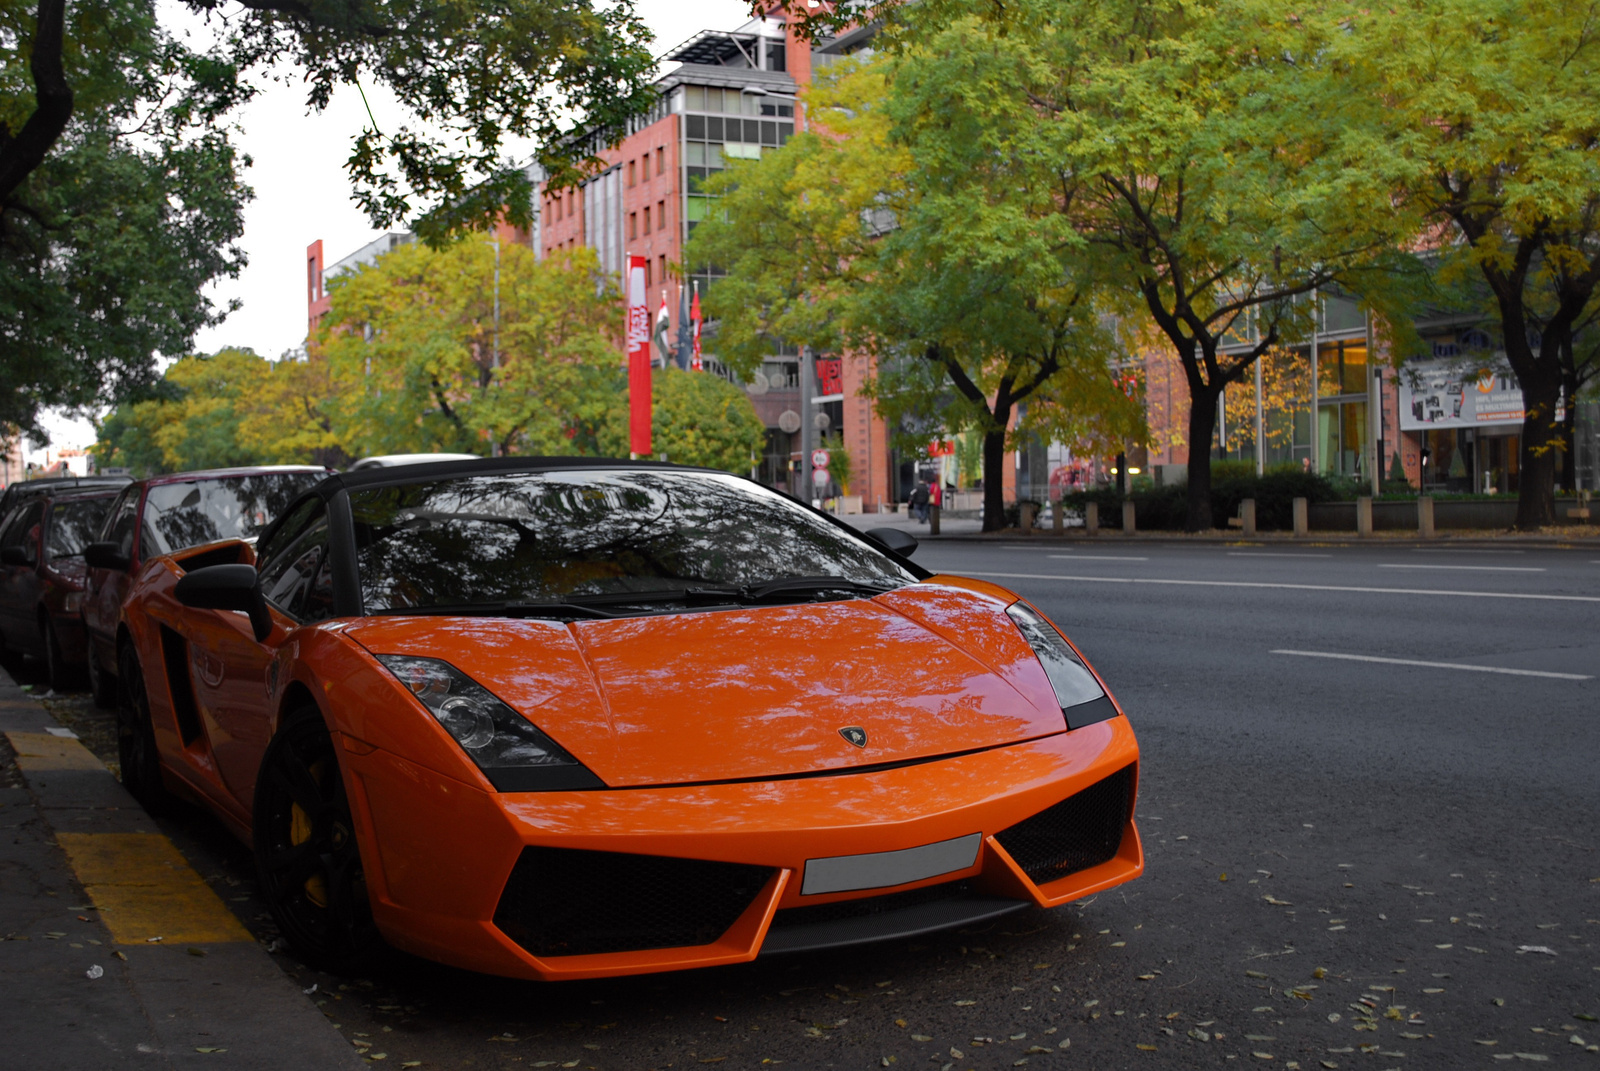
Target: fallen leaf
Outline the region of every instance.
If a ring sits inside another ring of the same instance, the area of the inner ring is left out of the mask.
[[[929,1042],[933,1040],[932,1036],[920,1034],[911,1034],[911,1040],[918,1042]]]
[[[1252,970],[1247,970],[1245,973],[1247,977],[1259,979],[1265,979],[1268,977],[1265,973]]]
[[[1157,1051],[1157,1046],[1151,1044],[1139,1043],[1135,1047],[1142,1051]]]
[[[954,1006],[961,1007],[974,1006],[977,1002],[969,999],[959,1000],[954,1002]]]
[[[897,1027],[904,1028],[908,1025],[907,1021],[903,1019],[896,1019],[895,1023]]]
[[[1558,955],[1554,950],[1546,946],[1522,945],[1518,947],[1518,953],[1534,953],[1555,956]]]

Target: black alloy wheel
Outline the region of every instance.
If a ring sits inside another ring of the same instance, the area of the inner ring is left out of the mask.
[[[119,691],[117,678],[105,672],[100,666],[91,640],[88,645],[87,654],[87,677],[92,698],[95,705],[103,709],[117,709],[119,701]]]
[[[165,786],[161,774],[159,754],[152,724],[147,690],[137,654],[130,640],[119,649],[119,701],[118,708],[119,758],[123,785],[150,815],[168,814],[173,810],[176,799]]]
[[[254,793],[253,840],[260,886],[275,921],[294,951],[307,965],[339,974],[357,974],[369,969],[387,948],[373,920],[356,834],[335,748],[320,711],[310,705],[294,711],[286,719],[264,753]]]

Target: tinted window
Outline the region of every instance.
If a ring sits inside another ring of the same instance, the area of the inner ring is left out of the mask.
[[[33,528],[40,523],[43,516],[44,504],[42,500],[36,499],[14,511],[0,536],[0,545],[9,546],[21,545],[27,551],[29,564],[36,562],[37,544],[33,537]]]
[[[569,596],[666,591],[687,583],[747,585],[793,576],[825,576],[886,587],[910,582],[915,577],[881,553],[788,499],[731,476],[664,471],[587,471],[481,476],[352,491],[350,495],[363,597],[366,610],[554,599]]]
[[[118,552],[124,556],[131,556],[140,494],[139,488],[135,487],[124,492],[116,501],[99,539],[117,544]]]
[[[81,556],[86,545],[94,540],[106,517],[112,500],[108,497],[72,500],[54,504],[51,514],[48,539],[50,559]]]
[[[262,589],[266,598],[286,613],[300,621],[319,621],[332,615],[332,573],[328,553],[328,523],[319,501],[305,503],[273,533],[271,545],[263,551],[258,547]]]
[[[253,537],[292,501],[323,478],[322,472],[266,473],[247,476],[154,485],[147,492],[140,551],[143,559],[218,540]]]

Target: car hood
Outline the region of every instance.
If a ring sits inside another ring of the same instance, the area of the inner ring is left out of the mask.
[[[441,658],[467,674],[538,725],[611,787],[782,777],[920,760],[1013,743],[1063,731],[1064,723],[1043,669],[1004,612],[1004,599],[956,587],[925,582],[869,599],[680,613],[572,623],[463,617],[390,617],[365,619],[346,632],[373,653]],[[840,729],[864,729],[867,745],[856,747]]]

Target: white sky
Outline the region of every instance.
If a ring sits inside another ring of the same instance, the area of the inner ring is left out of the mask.
[[[338,90],[325,113],[311,114],[305,106],[305,89],[294,69],[272,71],[281,81],[271,82],[236,118],[241,129],[234,140],[253,161],[244,178],[255,191],[255,199],[245,206],[242,245],[250,261],[239,277],[212,287],[208,293],[218,305],[237,297],[243,305],[219,326],[201,331],[194,342],[197,352],[212,352],[225,346],[245,346],[274,359],[303,341],[306,326],[305,249],[314,239],[323,239],[326,263],[338,260],[379,235],[350,197],[351,188],[343,167],[353,140],[367,120],[365,106],[353,88]],[[732,29],[749,19],[749,0],[635,0],[636,10],[657,36],[653,49],[659,54],[704,29]],[[48,413],[45,419],[55,448],[89,446],[95,439],[90,422]],[[401,111],[367,84],[366,91],[379,127],[402,125]],[[194,26],[199,33],[202,23],[169,1],[160,6],[168,26]],[[44,460],[43,450],[29,451],[29,460]]]

